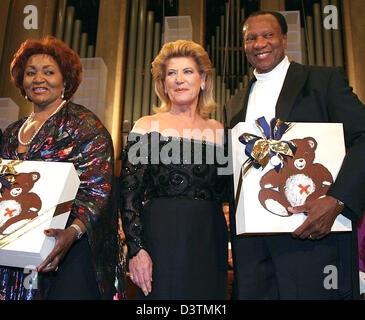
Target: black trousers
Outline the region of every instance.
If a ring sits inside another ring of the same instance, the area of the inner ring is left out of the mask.
[[[91,250],[87,238],[86,233],[82,238],[74,243],[66,255],[60,263],[57,272],[46,273],[42,274],[42,297],[47,300],[99,300],[101,297],[92,263]]]
[[[294,239],[288,234],[256,236],[242,236],[232,239],[233,258],[235,275],[233,299],[358,299],[359,298],[358,279],[357,246],[354,245],[353,233],[339,233],[330,235],[318,241]]]

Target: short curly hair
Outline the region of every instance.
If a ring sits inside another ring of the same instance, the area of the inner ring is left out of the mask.
[[[189,57],[193,58],[197,65],[199,73],[206,75],[206,82],[205,89],[199,92],[198,113],[204,118],[208,118],[210,113],[216,108],[216,103],[213,96],[213,72],[211,62],[207,53],[202,46],[192,41],[184,40],[176,40],[178,41],[166,43],[162,48],[152,63],[152,75],[155,82],[155,91],[161,101],[160,107],[154,107],[154,111],[159,112],[166,112],[170,110],[171,106],[171,102],[168,95],[165,91],[164,82],[166,75],[166,64],[169,59],[179,57]]]
[[[274,11],[259,11],[251,13],[242,23],[241,29],[244,35],[244,28],[247,21],[251,18],[262,15],[272,15],[277,21],[281,29],[281,33],[284,35],[287,34],[288,30],[288,26],[285,17],[280,12]]]
[[[78,54],[70,48],[63,42],[52,36],[46,36],[43,40],[32,39],[28,39],[22,43],[20,47],[14,56],[10,66],[10,73],[12,81],[24,97],[26,94],[23,86],[23,82],[25,67],[28,60],[32,55],[39,54],[43,54],[51,56],[57,63],[62,74],[65,87],[64,98],[67,100],[73,96],[82,80],[82,65]]]

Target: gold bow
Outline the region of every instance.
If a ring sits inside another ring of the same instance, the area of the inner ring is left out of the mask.
[[[253,161],[258,164],[264,169],[270,160],[270,151],[274,152],[279,158],[282,162],[282,155],[291,156],[295,156],[289,146],[288,142],[277,140],[264,138],[248,133],[244,133],[243,136],[247,142],[252,139],[257,139],[252,150],[251,155],[254,160]]]
[[[270,123],[270,127],[268,127],[263,117],[254,121],[261,132],[262,136],[261,137],[250,133],[244,133],[239,137],[239,141],[247,145],[250,141],[252,150],[248,151],[246,146],[246,150],[249,154],[248,159],[243,164],[243,174],[245,175],[253,165],[256,168],[262,167],[263,170],[269,162],[273,152],[277,156],[281,164],[274,167],[277,171],[281,168],[284,155],[289,156],[294,156],[293,152],[290,146],[296,148],[295,144],[290,141],[283,141],[274,139],[274,137],[279,138],[291,128],[294,124],[289,124],[279,119],[273,119]],[[273,130],[271,130],[271,126],[273,126]],[[263,126],[265,125],[266,131]]]
[[[15,180],[14,175],[17,175],[18,173],[15,169],[14,167],[19,164],[23,162],[22,160],[12,160],[6,164],[2,164],[2,160],[0,157],[0,174],[3,174],[5,179],[7,179],[10,183],[14,183]]]

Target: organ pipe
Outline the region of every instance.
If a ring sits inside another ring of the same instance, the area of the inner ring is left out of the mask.
[[[139,0],[131,1],[131,6],[129,18],[129,26],[128,45],[128,49],[126,69],[126,78],[124,99],[123,120],[123,131],[128,133],[131,129],[132,121],[133,99],[134,86],[135,64],[136,47],[137,27],[137,22],[138,8]]]
[[[306,19],[307,32],[306,33],[307,37],[307,41],[308,51],[307,49],[308,57],[308,64],[311,65],[315,65],[316,60],[315,57],[314,35],[313,22],[313,17],[311,16],[307,16]]]
[[[209,49],[214,70],[214,94],[217,105],[217,111],[211,115],[219,121],[222,121],[222,107],[226,102],[238,89],[243,87],[243,80],[247,62],[241,44],[241,40],[242,34],[240,28],[241,22],[244,17],[244,8],[241,8],[241,0],[230,0],[225,2],[224,8],[224,14],[220,15],[219,23],[215,29],[215,33],[210,40]]]
[[[316,65],[321,66],[325,65],[324,64],[323,46],[322,29],[322,21],[321,17],[320,4],[318,3],[314,3],[313,6],[313,10],[314,32],[315,53],[315,57]]]
[[[157,21],[154,26],[154,32],[153,51],[153,59],[156,57],[161,47],[161,39],[162,41],[161,32],[161,24]],[[154,84],[152,80],[151,85],[151,95],[150,114],[154,113],[153,112],[153,106],[157,106],[158,104],[158,98],[154,89]],[[149,70],[150,72],[151,67],[151,65]]]
[[[87,58],[91,58],[94,57],[95,50],[95,46],[93,45],[88,45],[87,50]]]
[[[331,29],[327,29],[323,27],[322,29],[323,33],[324,54],[324,64],[327,66],[333,66],[333,49],[332,34]],[[322,15],[324,11],[324,8],[330,4],[328,0],[322,0],[321,3],[321,9]],[[324,21],[325,16],[323,15],[322,16],[322,21]]]
[[[88,34],[87,33],[83,33],[81,34],[80,47],[80,58],[85,58],[87,53]]]
[[[143,91],[142,115],[143,116],[148,115],[150,110],[150,101],[151,93],[150,95],[151,87],[151,73],[150,68],[151,70],[152,54],[153,37],[154,17],[154,11],[148,11],[147,19],[146,40],[144,67]]]
[[[55,37],[61,40],[63,39],[64,30],[65,20],[66,10],[67,0],[59,0],[58,3],[57,11],[56,16],[56,24]]]
[[[306,43],[305,30],[302,26],[301,31],[301,45],[302,51],[301,49],[302,55],[302,63],[304,64],[308,64],[308,56],[306,48]]]
[[[63,41],[77,53],[79,54],[80,58],[89,58],[94,57],[95,53],[95,45],[92,44],[88,45],[88,35],[86,32],[82,32],[82,19],[75,19],[76,9],[74,6],[67,6],[67,0],[58,0],[58,4],[57,8],[55,29],[54,33],[55,37]]]
[[[145,42],[146,20],[147,0],[140,0],[140,6],[138,16],[138,27],[137,40],[136,57],[135,80],[135,84],[133,106],[133,119],[132,117],[133,122],[137,120],[141,117],[142,101],[142,90],[143,74],[142,76],[144,58]]]
[[[72,40],[72,45],[71,47],[75,52],[79,54],[80,45],[81,29],[82,25],[82,21],[78,19],[74,21],[73,33]]]
[[[161,41],[163,41],[161,22],[154,22],[155,14],[152,10],[147,11],[147,0],[137,0],[131,2],[129,18],[128,49],[126,68],[126,80],[124,96],[123,125],[123,132],[126,133],[130,131],[134,122],[143,116],[153,113],[153,106],[158,106],[158,98],[155,92],[151,72],[151,63],[158,53],[161,47]]]
[[[75,11],[75,7],[71,6],[68,6],[66,12],[65,29],[63,41],[70,47],[71,47],[72,36],[72,32],[74,20]]]
[[[343,49],[342,36],[341,29],[342,31],[341,24],[341,19],[338,18],[338,24],[337,29],[332,29],[333,49],[334,61],[334,65],[343,67],[344,63],[343,62]],[[340,12],[339,1],[337,0],[331,0],[331,4],[335,6],[337,9],[338,17],[340,17]]]

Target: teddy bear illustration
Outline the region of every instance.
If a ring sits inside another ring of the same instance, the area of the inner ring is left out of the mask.
[[[40,197],[35,193],[30,192],[34,185],[40,179],[40,174],[37,172],[31,172],[29,173],[20,173],[13,176],[15,180],[12,184],[10,188],[3,188],[3,192],[0,195],[0,234],[4,235],[11,232],[22,225],[29,220],[38,216],[38,213],[41,208],[42,204]]]
[[[315,151],[317,147],[317,142],[313,137],[308,137],[301,139],[291,140],[297,147],[294,157],[284,157],[283,166],[278,173],[274,168],[261,177],[260,184],[261,189],[258,196],[260,202],[263,207],[270,212],[276,215],[286,217],[292,215],[287,211],[287,207],[303,205],[308,200],[317,199],[325,196],[329,188],[333,183],[333,178],[328,169],[321,164],[317,163],[313,163],[315,156]]]

